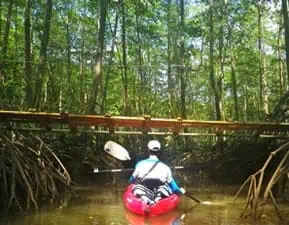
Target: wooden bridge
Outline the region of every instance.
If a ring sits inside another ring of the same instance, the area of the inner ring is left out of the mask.
[[[182,118],[170,119],[152,118],[148,115],[143,117],[134,117],[112,116],[108,114],[102,116],[98,115],[81,115],[65,113],[26,112],[12,111],[0,111],[0,128],[5,129],[19,130],[38,131],[72,132],[77,132],[81,130],[81,132],[106,133],[125,134],[144,134],[165,135],[169,134],[195,136],[212,136],[221,131],[252,131],[256,131],[265,137],[266,136],[289,138],[289,123],[249,122],[208,121],[190,120],[183,120]],[[188,132],[188,131],[193,129],[197,130],[206,128],[207,132],[197,133]],[[39,125],[31,126],[32,123]],[[247,136],[253,136],[251,134]]]

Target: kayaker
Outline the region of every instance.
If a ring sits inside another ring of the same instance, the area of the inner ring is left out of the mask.
[[[147,146],[149,151],[149,158],[139,161],[136,165],[133,173],[129,180],[131,182],[136,184],[133,189],[134,195],[139,197],[143,199],[147,204],[153,204],[163,198],[167,197],[173,193],[185,194],[185,190],[182,188],[180,188],[173,177],[172,172],[169,166],[164,163],[160,161],[159,157],[161,149],[161,145],[159,141],[155,140],[149,141]]]

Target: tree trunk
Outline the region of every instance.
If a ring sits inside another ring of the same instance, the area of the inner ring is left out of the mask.
[[[15,21],[14,26],[14,44],[15,42],[14,47],[14,53],[17,57],[18,53],[18,40],[19,42],[18,33],[18,5],[15,5],[15,11],[14,15],[15,13],[14,18]]]
[[[287,91],[280,99],[277,105],[276,105],[274,109],[269,117],[269,119],[270,121],[283,122],[289,118],[288,114],[289,108],[289,91]]]
[[[2,10],[3,4],[3,0],[0,0],[0,18],[4,17],[2,15],[3,11]],[[0,40],[2,40],[2,20],[0,20]]]
[[[124,94],[124,115],[128,115],[128,83],[127,66],[127,62],[126,43],[126,29],[125,10],[125,5],[124,0],[122,0],[121,8],[122,14],[122,47],[123,65],[122,69],[123,68],[122,72],[123,76]]]
[[[231,69],[232,88],[233,93],[234,105],[234,115],[233,120],[237,121],[240,119],[239,114],[239,108],[238,91],[236,73],[236,59],[234,53],[233,42],[234,44],[234,38],[232,32],[234,25],[234,23],[230,22],[228,19],[227,8],[227,4],[226,6],[226,14],[225,12],[226,18],[226,23],[228,27],[228,39],[230,43],[229,44],[229,49]]]
[[[27,108],[32,108],[33,106],[33,95],[32,81],[33,79],[32,70],[31,43],[31,7],[32,3],[31,0],[26,0],[25,5],[25,18],[24,22],[25,38],[25,57],[24,68],[25,72],[26,90],[26,100]]]
[[[180,70],[181,88],[181,97],[180,95],[181,103],[181,116],[184,120],[185,119],[187,118],[186,107],[186,87],[185,68],[185,62],[184,57],[185,49],[184,30],[184,0],[180,0],[180,34],[181,36],[180,41],[181,39],[180,48]]]
[[[283,27],[281,24],[282,24],[282,17],[280,17],[280,21],[278,33],[277,42],[278,61],[278,65],[279,81],[279,85],[280,95],[281,97],[284,91],[284,81],[283,64],[282,51],[281,42],[281,38]]]
[[[215,111],[217,103],[216,101],[215,86],[215,79],[214,60],[214,44],[215,40],[214,33],[214,25],[213,12],[214,14],[213,5],[213,0],[210,0],[209,17],[209,63],[210,77],[211,85],[213,89],[214,99],[215,107]]]
[[[94,68],[94,75],[93,82],[90,93],[90,100],[89,98],[87,113],[91,114],[95,114],[95,109],[98,92],[99,87],[102,73],[102,67],[103,55],[104,47],[105,27],[106,22],[107,6],[107,0],[101,0],[100,3],[100,15],[99,22],[100,26],[98,34],[97,44],[97,48],[96,61]]]
[[[52,0],[46,0],[45,18],[44,21],[43,34],[41,37],[41,43],[39,61],[37,72],[36,88],[35,89],[34,104],[35,108],[40,109],[41,107],[41,100],[42,92],[43,80],[45,72],[46,63],[47,59],[47,50],[49,39],[51,20],[52,12],[52,8],[53,4]]]
[[[81,43],[80,60],[80,101],[81,107],[80,105],[81,111],[81,113],[84,113],[85,108],[84,107],[86,101],[85,96],[86,94],[84,82],[85,78],[85,56],[84,52],[85,42],[85,31],[84,24],[82,24],[82,38]]]
[[[86,109],[85,108],[86,102],[87,104],[87,100],[86,98],[87,94],[85,78],[86,71],[85,67],[86,63],[85,49],[85,34],[86,32],[84,20],[82,20],[81,25],[81,41],[80,60],[79,58],[80,64],[80,109],[81,113],[84,113]],[[87,1],[85,0],[84,3],[84,13],[87,14]]]
[[[209,32],[209,37],[210,41],[209,42],[210,48],[209,59],[210,75],[210,79],[212,87],[214,94],[215,101],[216,119],[219,120],[224,120],[224,116],[222,98],[222,78],[216,78],[215,75],[215,71],[214,66],[215,62],[214,55],[214,46],[215,42],[214,27],[214,4],[213,0],[210,0],[209,17],[209,25],[210,23]]]
[[[65,83],[64,85],[63,67],[62,67],[59,69],[58,70],[61,77],[60,82],[59,96],[58,109],[59,112],[63,112],[64,111],[63,104],[64,87]]]
[[[230,49],[231,65],[231,69],[232,85],[234,100],[234,114],[235,112],[234,120],[239,120],[239,114],[238,101],[237,88],[236,71],[236,67],[235,58],[232,47],[231,45]]]
[[[8,47],[9,36],[11,24],[12,15],[12,11],[14,2],[14,0],[10,0],[10,2],[8,8],[8,12],[7,14],[5,27],[3,39],[2,46],[2,57],[5,61],[7,55]]]
[[[224,27],[226,15],[227,11],[226,13],[227,7],[226,0],[222,0],[221,3],[220,12],[220,16],[219,21],[220,19],[219,36],[219,71],[218,73],[216,83],[217,81],[217,95],[219,100],[218,101],[217,114],[220,120],[224,120],[225,118],[224,114],[223,101],[223,80],[225,76],[224,67],[225,56],[224,55]]]
[[[262,18],[262,8],[261,4],[260,6],[261,2],[257,3],[258,17],[258,38],[259,56],[260,62],[259,66],[260,82],[260,105],[263,106],[263,111],[265,115],[268,115],[269,111],[268,106],[268,90],[267,77],[265,69],[265,63],[266,65],[264,52],[263,45],[263,37]]]
[[[71,82],[71,76],[72,72],[71,67],[71,47],[70,23],[69,12],[66,17],[65,27],[66,29],[66,43],[67,61],[67,86],[66,84],[67,92],[67,110],[70,111],[71,109],[72,104],[73,100],[73,94]]]
[[[111,30],[112,34],[113,41],[112,39],[112,44],[110,52],[109,63],[108,62],[109,67],[107,70],[104,87],[103,90],[102,100],[101,107],[101,111],[100,109],[101,114],[103,114],[105,113],[105,109],[106,99],[108,91],[108,84],[110,79],[111,69],[111,65],[113,64],[114,52],[115,47],[116,37],[118,26],[119,15],[117,14],[116,14],[114,27],[112,31]]]
[[[85,41],[83,35],[82,37],[81,44],[80,57],[79,55],[80,65],[80,110],[82,114],[84,111],[84,80],[85,76],[84,67],[85,69],[84,62],[85,64],[84,55],[84,43]],[[83,29],[82,27],[82,31],[84,31]]]
[[[245,82],[244,91],[244,104],[243,108],[244,112],[244,121],[245,123],[248,119],[248,97],[249,99],[248,94],[248,88],[247,81]]]
[[[287,0],[282,0],[282,12],[284,20],[284,30],[285,30],[284,34],[285,46],[286,58],[286,62],[287,80],[287,86],[289,86],[289,26],[288,9],[288,5]]]
[[[138,88],[139,104],[138,103],[139,108],[139,112],[142,114],[146,114],[146,108],[144,103],[145,99],[145,95],[146,91],[144,87],[145,87],[146,83],[145,74],[142,67],[143,63],[142,56],[142,40],[140,36],[140,30],[141,32],[140,25],[140,11],[139,13],[140,6],[139,1],[136,1],[135,8],[136,29],[137,41],[138,46],[137,47],[137,61],[136,59],[138,66],[138,71],[140,78],[140,84]]]
[[[172,15],[171,16],[172,10],[172,0],[168,0],[168,4],[167,23],[167,39],[168,43],[167,48],[167,58],[168,68],[167,72],[168,86],[168,91],[169,97],[168,95],[169,108],[169,112],[171,117],[174,118],[176,117],[175,110],[175,106],[174,89],[172,75],[172,53],[173,55],[172,41],[173,25],[172,27],[173,22]]]

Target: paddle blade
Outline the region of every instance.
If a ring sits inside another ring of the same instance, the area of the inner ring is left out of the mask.
[[[124,147],[117,143],[112,141],[107,141],[104,146],[104,151],[108,153],[110,155],[122,161],[130,160],[131,159],[128,152]]]

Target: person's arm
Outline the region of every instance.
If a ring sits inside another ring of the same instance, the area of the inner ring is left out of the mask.
[[[138,171],[136,167],[132,175],[130,176],[129,181],[131,183],[135,183],[138,175]]]
[[[171,189],[174,193],[183,194],[185,194],[185,190],[184,189],[179,187],[179,186],[176,182],[172,175],[171,169],[170,171],[169,169],[168,179],[168,183]]]
[[[133,174],[130,176],[129,181],[131,183],[135,183],[137,179],[139,174],[139,170],[138,167],[139,163],[137,163],[134,170]]]
[[[132,174],[129,179],[130,184],[131,183],[135,183],[136,181],[136,179]]]
[[[169,184],[170,187],[174,193],[182,193],[180,188],[176,182],[174,178],[172,178],[171,182]]]

